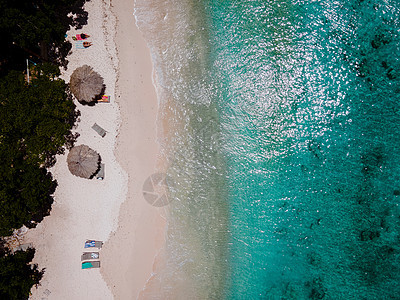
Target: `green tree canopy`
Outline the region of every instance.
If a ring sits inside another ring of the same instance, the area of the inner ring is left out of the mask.
[[[44,65],[37,68],[37,75],[32,80],[31,85],[26,84],[24,77],[21,73],[14,71],[0,80],[0,157],[18,157],[17,152],[23,152],[25,161],[31,163],[48,167],[54,165],[54,155],[64,153],[64,145],[70,136],[72,128],[78,116],[70,94],[64,81],[56,77],[59,71],[57,67],[49,65]],[[14,163],[8,159],[9,166]]]
[[[64,81],[58,78],[59,68],[53,65],[46,64],[38,67],[30,85],[27,84],[22,73],[14,71],[0,79],[0,219],[0,235],[11,235],[12,230],[23,226],[32,227],[50,212],[53,200],[52,196],[57,185],[46,168],[54,164],[56,154],[64,153],[66,143],[72,144],[75,136],[70,132],[79,114],[75,109],[72,98]]]
[[[54,193],[57,184],[50,173],[45,169],[28,163],[21,163],[22,159],[16,159],[16,163],[13,167],[1,166],[0,169],[0,236],[6,236],[11,235],[13,230],[25,225],[29,228],[33,227],[50,213],[51,207],[53,200],[52,194]]]
[[[31,288],[33,285],[38,284],[43,275],[44,270],[38,270],[37,264],[30,264],[34,256],[35,250],[33,249],[29,249],[26,251],[17,251],[13,254],[9,253],[7,255],[0,257],[0,299],[8,300],[19,300],[28,299]]]
[[[40,61],[51,61],[55,63],[66,64],[65,57],[71,48],[71,44],[65,40],[65,34],[70,26],[78,28],[87,23],[87,12],[83,10],[83,5],[86,0],[60,0],[56,1],[50,0],[31,1],[21,0],[0,0],[0,32],[2,39],[2,46],[0,49],[0,73],[4,74],[11,69],[16,69],[21,70],[24,66],[25,60],[29,55]]]
[[[0,0],[0,34],[2,38],[2,47],[0,47],[0,235],[4,236],[11,235],[13,230],[22,226],[33,227],[50,213],[53,196],[57,183],[46,169],[55,163],[55,155],[63,153],[66,146],[72,146],[76,136],[70,132],[80,114],[75,108],[68,87],[63,80],[59,79],[59,69],[56,65],[67,67],[66,57],[72,45],[65,40],[65,33],[71,26],[78,29],[87,23],[87,14],[82,7],[86,0],[42,0],[38,1],[14,0]],[[35,251],[31,249],[11,254],[0,238],[0,299],[28,299],[31,287],[39,282],[44,271],[39,271],[36,265],[29,264],[33,258]],[[26,58],[40,63],[49,61],[55,65],[43,64],[38,66],[32,75],[30,84],[26,83],[22,70],[26,68]]]

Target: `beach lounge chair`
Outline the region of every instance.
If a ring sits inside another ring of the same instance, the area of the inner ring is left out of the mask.
[[[83,262],[82,265],[82,269],[98,268],[100,268],[100,261],[91,261],[89,262]]]
[[[101,99],[97,100],[97,102],[110,103],[110,96],[106,95],[103,95]]]
[[[87,260],[98,259],[99,259],[99,252],[84,252],[81,256],[81,261]]]
[[[100,180],[103,180],[105,176],[105,166],[102,162],[100,165],[100,169],[96,175],[96,178]]]
[[[88,240],[87,240],[84,247],[87,248],[101,248],[103,243],[102,241]]]
[[[94,123],[94,126],[93,124],[92,129],[96,131],[101,137],[104,137],[106,135],[106,131],[96,123]]]

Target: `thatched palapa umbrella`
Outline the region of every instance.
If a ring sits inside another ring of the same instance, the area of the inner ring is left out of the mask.
[[[86,102],[90,102],[94,101],[96,97],[100,95],[103,90],[103,79],[98,73],[93,70],[93,68],[87,65],[83,65],[82,67],[75,69],[70,78],[70,86],[71,90],[76,98],[80,101]]]
[[[95,151],[89,147],[85,145],[81,145],[72,148],[69,152],[67,159],[68,168],[73,175],[85,178],[91,178],[99,168],[100,158],[99,154]]]

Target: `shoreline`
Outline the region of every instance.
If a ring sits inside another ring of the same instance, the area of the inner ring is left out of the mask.
[[[165,170],[165,163],[160,154],[160,147],[157,137],[158,100],[154,83],[154,74],[150,51],[141,31],[137,27],[134,12],[134,0],[122,3],[117,1],[111,3],[113,14],[117,16],[115,31],[118,60],[119,62],[116,98],[120,108],[122,122],[117,140],[116,155],[118,161],[128,174],[128,193],[126,199],[120,208],[118,228],[104,245],[103,253],[106,259],[101,270],[102,275],[113,294],[115,299],[137,298],[146,285],[152,275],[154,262],[165,241],[164,239],[166,223],[165,215],[162,208],[155,207],[146,202],[142,193],[143,182],[154,173]]]
[[[67,37],[73,44],[72,52],[68,56],[68,70],[61,70],[62,77],[67,83],[72,72],[81,65],[88,64],[105,79],[106,93],[111,99],[111,103],[99,103],[94,106],[84,106],[74,100],[82,115],[74,131],[80,134],[75,145],[86,144],[100,154],[105,167],[105,180],[88,180],[73,176],[68,170],[66,162],[67,154],[57,156],[57,161],[51,171],[58,184],[51,213],[36,228],[28,230],[23,239],[23,243],[32,243],[36,250],[33,261],[41,269],[46,269],[39,286],[31,289],[31,299],[124,299],[138,296],[151,276],[156,255],[163,246],[166,222],[159,209],[152,206],[144,200],[142,193],[143,183],[147,177],[164,167],[157,141],[157,122],[158,104],[153,79],[153,67],[149,51],[140,31],[136,28],[134,15],[134,0],[124,4],[101,0],[86,2],[84,7],[88,14],[88,24],[79,30],[70,30]],[[81,254],[86,250],[83,246],[86,239],[101,240],[105,242],[100,252],[101,269],[81,270]],[[76,50],[71,36],[83,32],[89,34],[93,47]],[[96,122],[107,131],[105,138],[100,137],[91,127]]]

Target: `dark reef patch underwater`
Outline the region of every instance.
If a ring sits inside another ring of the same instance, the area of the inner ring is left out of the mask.
[[[141,29],[149,36],[161,97],[161,108],[169,108],[171,127],[175,132],[166,143],[172,145],[169,174],[176,184],[171,191],[172,202],[167,243],[167,270],[160,276],[166,279],[163,293],[168,294],[179,280],[185,280],[192,293],[202,299],[396,299],[400,293],[400,209],[400,1],[391,0],[309,1],[304,0],[202,1],[170,1],[151,15],[149,2],[140,3],[136,12]]]

